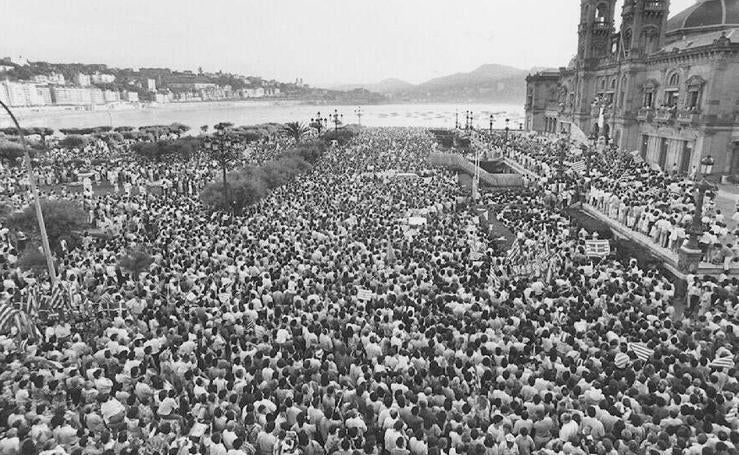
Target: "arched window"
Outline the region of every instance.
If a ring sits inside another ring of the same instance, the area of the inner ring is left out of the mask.
[[[676,72],[671,75],[668,82],[668,86],[672,88],[679,87],[680,77],[678,73]]]
[[[658,32],[656,28],[651,27],[643,30],[640,40],[640,47],[645,54],[651,54],[657,51],[658,44],[659,40],[659,36]]]
[[[602,78],[600,81],[600,88],[601,90],[605,90],[606,84],[606,78]]]
[[[702,100],[702,94],[705,81],[702,77],[695,75],[689,78],[686,83],[687,87],[687,94],[685,106],[687,110],[695,112],[700,111],[700,107]]]
[[[608,13],[608,6],[606,3],[602,3],[597,6],[596,11],[595,23],[604,23],[608,21],[609,14]]]
[[[616,88],[616,80],[614,77],[611,81],[610,85],[610,89],[613,90],[617,89]]]
[[[631,29],[628,29],[624,32],[623,37],[623,43],[624,53],[627,57],[629,54],[629,50],[631,49],[631,45],[632,35]]]
[[[677,71],[668,76],[667,81],[667,85],[665,89],[665,93],[664,104],[669,107],[676,107],[678,103],[680,92],[680,75]]]

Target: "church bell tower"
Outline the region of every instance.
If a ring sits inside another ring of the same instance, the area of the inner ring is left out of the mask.
[[[622,19],[621,34],[625,56],[636,58],[654,53],[664,45],[664,36],[669,12],[670,0],[625,0],[622,11]]]
[[[578,31],[578,59],[587,66],[590,61],[609,55],[610,49],[611,39],[615,31],[614,18],[614,12],[616,0],[581,0],[581,16]]]

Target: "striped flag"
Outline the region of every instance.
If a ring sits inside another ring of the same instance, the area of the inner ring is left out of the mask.
[[[709,366],[715,368],[722,369],[720,368],[732,369],[735,365],[734,360],[730,357],[720,357],[722,358],[717,358],[711,362]]]
[[[654,354],[654,350],[650,349],[643,343],[629,343],[628,348],[636,354],[638,358],[645,362],[647,362],[650,357]]]
[[[520,242],[517,238],[509,251],[506,257],[506,262],[516,262],[522,255],[522,250]]]
[[[48,304],[48,308],[50,311],[54,311],[58,312],[63,310],[69,305],[66,301],[67,294],[64,290],[63,286],[61,284],[56,286],[52,293],[51,297]]]
[[[630,359],[628,355],[622,352],[620,352],[616,354],[614,361],[615,365],[619,368],[623,368],[627,366],[630,362]]]
[[[18,316],[19,329],[26,333],[31,340],[43,340],[43,334],[36,324],[32,320],[31,316],[28,314],[20,312]],[[28,340],[24,340],[27,344]]]
[[[25,302],[21,302],[21,311],[31,317],[37,316],[39,312],[38,290],[39,289],[35,286],[29,288],[28,294]]]
[[[21,314],[20,310],[14,308],[9,302],[4,302],[0,304],[0,333],[5,332],[9,330],[12,324],[17,324],[17,317]]]
[[[245,329],[248,332],[253,332],[255,327],[255,323],[253,319],[249,318],[247,318]]]
[[[575,162],[570,165],[571,170],[577,173],[582,173],[586,171],[586,165],[584,160],[580,160],[580,161]]]

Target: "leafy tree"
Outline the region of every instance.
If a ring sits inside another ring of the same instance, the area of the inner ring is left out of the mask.
[[[206,125],[202,125],[200,128],[201,133],[206,135],[209,127],[206,123]]]
[[[88,144],[88,139],[82,136],[78,135],[69,135],[59,141],[59,145],[64,148],[71,149],[75,148],[80,149],[84,148]]]
[[[309,128],[308,128],[303,124],[299,122],[289,122],[284,125],[283,130],[284,133],[298,142],[309,132]]]
[[[142,136],[142,133],[138,131],[126,131],[122,133],[122,137],[129,140],[138,139]]]
[[[209,183],[203,190],[200,195],[200,200],[206,206],[218,210],[232,210],[239,213],[246,207],[258,201],[263,198],[267,191],[262,180],[253,176],[240,173],[232,173],[228,178],[228,182],[226,188],[219,182]]]
[[[338,129],[333,130],[329,129],[320,137],[325,141],[330,144],[333,140],[336,140],[338,144],[343,146],[348,143],[351,139],[357,135],[357,130],[353,128],[349,127],[346,127]]]
[[[213,126],[213,128],[218,131],[221,132],[225,130],[233,127],[233,123],[229,122],[221,122]]]
[[[118,258],[118,265],[123,269],[129,272],[136,281],[138,280],[140,274],[148,269],[149,266],[153,263],[154,259],[147,249],[140,246],[128,249],[126,253]]]
[[[144,158],[159,162],[165,157],[176,157],[188,159],[192,156],[193,152],[197,149],[198,143],[195,138],[185,138],[174,140],[162,140],[155,142],[138,142],[131,148],[135,153]]]
[[[0,160],[7,163],[9,165],[14,166],[18,163],[17,159],[24,157],[24,152],[23,147],[19,143],[7,141],[2,141],[0,144]]]
[[[75,201],[67,200],[54,200],[42,199],[41,206],[50,247],[57,251],[61,249],[60,240],[65,239],[72,240],[76,233],[85,227],[86,214],[81,205]],[[34,205],[29,205],[20,212],[12,214],[7,220],[8,226],[16,230],[22,231],[34,239],[40,239],[40,233],[37,222],[35,209]]]
[[[129,132],[134,130],[134,128],[130,126],[120,126],[114,128],[113,131],[120,133]]]
[[[44,275],[48,273],[48,266],[45,255],[39,250],[39,247],[31,243],[28,243],[18,259],[17,264],[23,271],[30,271],[37,275]]]
[[[179,138],[183,134],[191,129],[190,127],[181,123],[176,122],[169,125],[169,130]]]

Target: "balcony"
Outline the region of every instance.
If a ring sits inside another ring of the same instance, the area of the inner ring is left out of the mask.
[[[596,33],[612,32],[614,26],[613,22],[595,22],[592,27],[592,31]]]
[[[655,117],[655,120],[659,122],[668,123],[675,119],[676,110],[671,107],[662,107],[657,109]]]
[[[638,110],[637,115],[637,120],[640,121],[647,122],[651,121],[654,115],[654,109],[649,107],[643,107]]]
[[[647,0],[644,5],[644,12],[661,12],[667,9],[665,0]]]
[[[700,112],[691,110],[685,110],[677,112],[677,122],[683,124],[695,124],[699,121],[700,117]]]

